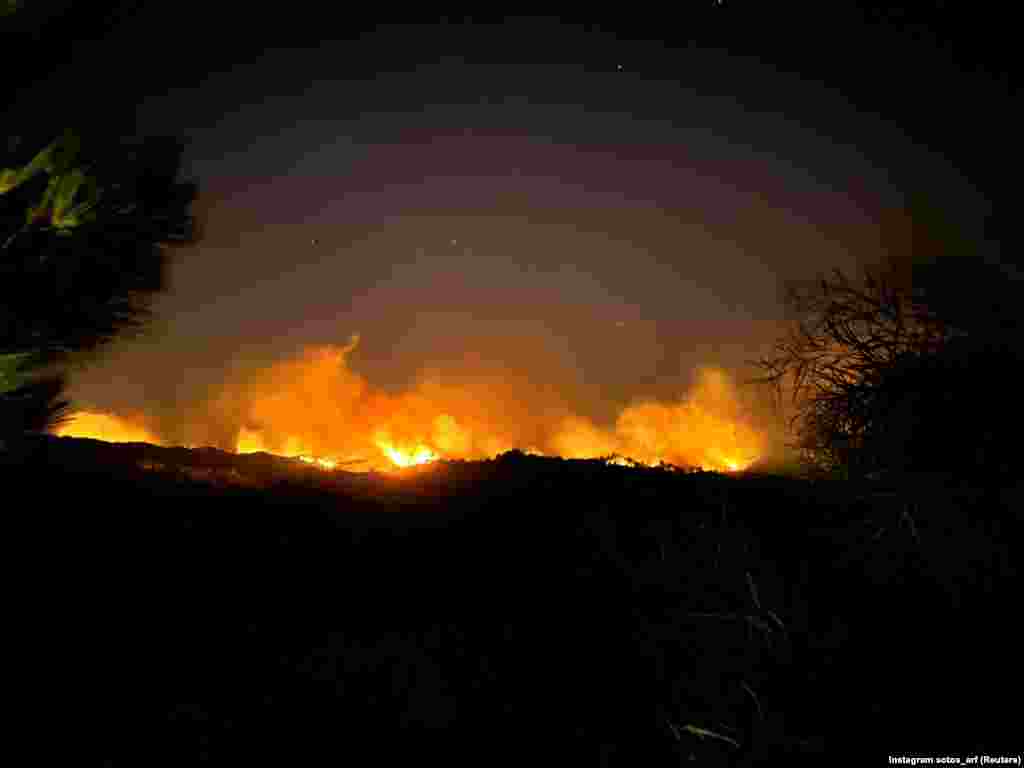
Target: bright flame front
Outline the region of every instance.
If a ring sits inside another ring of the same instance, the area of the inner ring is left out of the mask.
[[[79,411],[73,415],[70,421],[59,426],[53,433],[58,436],[89,438],[114,443],[132,443],[141,442],[157,445],[164,444],[158,438],[147,430],[114,415],[87,411]]]
[[[411,451],[404,451],[386,443],[381,443],[380,447],[382,451],[393,463],[397,467],[402,468],[430,463],[438,459],[440,457],[428,447],[421,445]]]
[[[326,470],[349,467],[359,470],[384,470],[425,465],[444,459],[484,460],[517,448],[529,454],[574,459],[605,458],[610,464],[652,466],[663,464],[731,472],[743,471],[767,452],[766,437],[746,419],[736,388],[724,370],[700,369],[695,387],[675,402],[644,400],[627,405],[610,426],[599,425],[576,413],[559,395],[539,395],[541,388],[511,372],[453,381],[427,376],[408,391],[394,395],[375,388],[348,367],[346,356],[356,343],[348,346],[309,349],[300,358],[248,372],[184,414],[174,442],[150,428],[148,419],[128,419],[96,412],[81,413],[73,422],[60,428],[57,434],[115,441],[139,441],[157,444],[213,445],[241,453],[265,452],[291,458]]]

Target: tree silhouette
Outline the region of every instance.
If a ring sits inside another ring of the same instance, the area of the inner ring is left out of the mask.
[[[876,471],[979,471],[989,474],[1010,471],[1007,459],[1021,426],[1013,399],[999,400],[1005,388],[992,386],[995,381],[1017,381],[1024,368],[1016,341],[1017,286],[1007,273],[982,260],[962,258],[921,262],[908,271],[890,265],[866,268],[856,284],[837,269],[833,278],[787,285],[786,304],[800,318],[795,328],[775,345],[773,353],[755,362],[766,374],[755,381],[771,383],[780,398],[787,389],[795,411],[790,424],[805,463],[811,469],[858,477]]]
[[[0,169],[0,431],[7,434],[48,429],[62,418],[67,402],[56,400],[65,383],[57,368],[75,354],[92,352],[119,336],[142,333],[150,316],[149,300],[165,287],[166,246],[194,243],[197,235],[187,208],[196,196],[196,184],[177,181],[184,142],[175,137],[152,137],[139,140],[111,139],[97,134],[85,135],[68,130],[39,149],[22,146],[20,139],[9,139]]]

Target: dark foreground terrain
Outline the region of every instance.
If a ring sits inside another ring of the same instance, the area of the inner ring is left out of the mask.
[[[39,734],[34,752],[71,748],[81,765],[395,765],[399,764],[696,765],[826,764],[864,754],[872,765],[888,765],[887,754],[1019,752],[1019,488],[971,489],[939,476],[877,488],[804,482],[776,477],[664,472],[510,454],[488,462],[441,464],[397,477],[332,473],[273,458],[37,436],[0,453],[8,552],[13,568],[15,667],[30,680],[18,706]]]

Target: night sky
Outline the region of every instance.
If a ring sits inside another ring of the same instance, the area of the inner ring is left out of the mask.
[[[349,364],[374,387],[397,394],[411,387],[424,369],[455,380],[492,373],[527,390],[556,390],[578,413],[604,425],[635,398],[677,399],[693,382],[697,365],[715,364],[739,372],[780,333],[782,282],[878,260],[905,247],[909,202],[925,194],[941,220],[979,243],[991,204],[991,159],[1012,127],[999,117],[1011,86],[988,71],[966,71],[972,47],[942,37],[955,28],[973,45],[992,23],[947,15],[883,22],[837,4],[815,14],[747,8],[758,4],[700,3],[681,21],[650,19],[643,25],[581,19],[382,25],[354,18],[350,27],[303,3],[274,8],[287,15],[219,17],[166,2],[111,15],[107,27],[53,55],[54,72],[20,94],[11,113],[43,115],[87,99],[90,113],[124,132],[181,134],[188,139],[185,175],[199,182],[203,241],[194,249],[178,252],[148,340],[111,346],[100,363],[74,377],[72,396],[92,409],[164,414],[163,430],[188,403],[207,397],[229,368],[287,359],[304,345],[341,344],[360,334]]]

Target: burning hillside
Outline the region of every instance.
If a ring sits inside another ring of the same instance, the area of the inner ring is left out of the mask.
[[[668,464],[732,472],[749,466],[767,452],[767,438],[746,415],[733,382],[723,370],[701,368],[694,388],[677,402],[635,401],[620,412],[613,426],[607,429],[574,412],[562,399],[509,375],[450,382],[436,374],[424,375],[410,391],[394,395],[374,388],[348,365],[348,357],[359,341],[355,336],[349,345],[308,348],[300,358],[271,365],[243,377],[230,378],[206,402],[183,413],[177,436],[169,435],[144,414],[129,415],[83,410],[56,434],[115,442],[147,442],[156,445],[212,446],[242,454],[262,452],[297,458],[326,469],[342,467],[364,470],[383,470],[429,463],[441,459],[486,459],[515,448],[533,454],[574,458],[617,457],[646,465]]]

